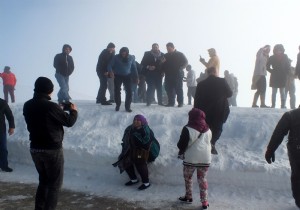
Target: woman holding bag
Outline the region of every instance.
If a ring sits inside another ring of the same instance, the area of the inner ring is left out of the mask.
[[[147,189],[151,185],[149,181],[148,170],[147,163],[155,160],[159,153],[160,147],[158,142],[154,136],[153,132],[148,125],[146,118],[140,114],[135,116],[133,120],[133,124],[129,126],[125,129],[124,135],[122,141],[122,152],[119,157],[119,161],[112,165],[119,166],[121,174],[124,169],[129,176],[130,180],[124,185],[129,186],[139,183],[139,181],[135,173],[135,167],[141,177],[143,184],[139,186],[138,190],[142,190]]]
[[[178,158],[183,159],[183,174],[185,181],[185,185],[186,191],[185,196],[179,197],[179,200],[183,202],[190,203],[193,201],[192,194],[192,177],[195,170],[197,170],[197,179],[199,184],[200,192],[200,198],[202,205],[202,209],[207,209],[209,205],[207,197],[208,184],[206,178],[208,168],[211,162],[211,143],[210,143],[212,135],[210,130],[205,120],[205,113],[199,109],[193,108],[189,113],[189,117],[188,124],[183,127],[177,146],[179,149]]]

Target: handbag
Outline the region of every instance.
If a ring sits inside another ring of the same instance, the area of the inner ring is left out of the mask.
[[[135,148],[132,152],[132,157],[134,160],[141,161],[148,161],[149,155],[150,146],[149,149],[145,150],[147,149],[139,148]]]

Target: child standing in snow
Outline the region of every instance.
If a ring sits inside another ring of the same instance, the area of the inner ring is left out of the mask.
[[[207,209],[209,205],[208,200],[208,185],[206,177],[211,160],[211,140],[212,134],[205,120],[205,113],[197,108],[193,108],[189,113],[189,119],[187,125],[183,127],[177,146],[179,149],[178,158],[183,159],[183,174],[185,181],[185,185],[186,191],[185,196],[179,197],[179,200],[185,202],[190,203],[193,201],[192,194],[192,177],[195,170],[197,170],[197,179],[199,184],[200,192],[200,198],[202,205],[202,209]]]

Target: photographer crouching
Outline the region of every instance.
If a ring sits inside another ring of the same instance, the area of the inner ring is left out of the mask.
[[[62,185],[64,168],[64,160],[62,144],[64,133],[63,126],[72,127],[75,123],[77,119],[77,107],[73,104],[64,105],[63,109],[57,104],[50,101],[54,86],[51,80],[45,77],[39,77],[35,82],[34,94],[33,98],[26,102],[23,108],[23,112],[29,133],[30,147],[30,152],[37,171],[39,175],[39,184],[36,192],[35,203],[35,209],[56,209],[58,198],[58,194]]]

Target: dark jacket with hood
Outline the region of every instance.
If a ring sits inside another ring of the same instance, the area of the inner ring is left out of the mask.
[[[104,49],[99,56],[97,65],[96,70],[96,71],[98,75],[102,75],[107,72],[108,72],[107,67],[112,58],[115,54],[115,52],[111,53],[106,49]]]
[[[195,96],[194,103],[194,107],[200,109],[205,112],[206,116],[206,121],[210,127],[213,125],[218,125],[222,124],[226,121],[230,111],[228,102],[227,98],[232,97],[232,91],[229,86],[225,79],[210,75],[208,78],[198,83]]]
[[[42,149],[51,150],[58,149],[62,148],[62,144],[64,133],[63,126],[69,127],[73,126],[77,119],[77,110],[70,110],[70,113],[64,112],[61,107],[57,104],[50,101],[51,99],[48,95],[39,93],[35,93],[33,98],[25,103],[23,109],[23,113],[25,120],[27,124],[27,128],[30,134],[29,137],[31,142],[30,147],[33,149]]]
[[[289,59],[287,55],[285,54],[281,55],[283,56],[278,56],[274,55],[270,56],[270,57],[267,63],[267,70],[271,73],[270,77],[270,81],[269,86],[275,88],[284,88],[286,85],[287,77],[291,67]]]
[[[73,49],[68,45],[64,45],[62,51],[62,53],[56,55],[54,59],[54,63],[53,65],[56,70],[56,73],[58,73],[64,76],[69,76],[73,73],[74,69],[74,64],[72,56],[66,54],[64,51],[65,48],[68,47],[71,49]]]
[[[11,110],[8,105],[6,101],[2,99],[0,99],[0,131],[1,133],[5,133],[7,132],[6,129],[5,116],[7,120],[9,125],[9,128],[15,128],[14,118]]]

